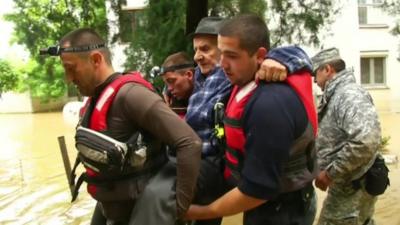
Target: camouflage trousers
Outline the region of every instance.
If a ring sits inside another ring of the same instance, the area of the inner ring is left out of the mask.
[[[355,190],[350,183],[346,185],[340,184],[335,184],[329,188],[327,197],[324,201],[323,207],[320,214],[319,218],[318,225],[376,225],[373,219],[374,207],[378,197],[371,196],[362,188]]]

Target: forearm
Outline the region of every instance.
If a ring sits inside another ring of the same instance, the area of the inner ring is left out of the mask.
[[[201,142],[196,135],[196,138],[191,137],[181,141],[183,142],[177,150],[177,182],[176,186],[177,210],[178,216],[182,216],[186,211],[189,207],[193,198],[199,172],[201,156]]]
[[[311,61],[307,54],[300,47],[296,46],[287,46],[285,47],[279,47],[271,49],[270,50],[267,55],[266,58],[274,59],[282,64],[287,68],[289,74],[303,69],[306,69],[310,71],[312,70],[312,66]]]
[[[184,212],[188,209],[193,197],[199,171],[201,158],[201,141],[196,134],[185,121],[181,119],[163,103],[159,102],[150,109],[147,114],[147,121],[149,129],[158,134],[158,138],[168,145],[171,149],[171,150],[176,152],[177,162],[176,200],[178,216],[182,216]]]
[[[218,199],[212,203],[208,205],[204,206],[196,205],[191,205],[187,213],[186,218],[192,220],[197,220],[217,218],[232,215],[249,210],[258,206],[266,202],[266,200],[255,198],[247,195],[241,192],[238,188],[234,188],[223,196]]]
[[[328,175],[334,180],[346,180],[358,178],[361,175],[366,172],[367,168],[372,162],[376,154],[381,139],[380,126],[378,118],[372,102],[364,95],[360,94],[352,96],[350,92],[348,93],[344,93],[341,101],[336,104],[335,111],[337,115],[337,123],[345,133],[346,141],[345,139],[341,145],[341,149],[337,152],[337,157],[331,164],[328,169]]]
[[[372,161],[376,154],[377,149],[370,146],[359,143],[355,144],[347,143],[342,149],[342,150],[337,153],[338,155],[334,161],[328,166],[327,170],[327,174],[333,181],[340,182],[351,180],[362,174],[366,172],[366,166]]]

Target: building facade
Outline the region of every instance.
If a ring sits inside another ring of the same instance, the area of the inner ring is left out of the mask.
[[[390,33],[391,28],[393,27],[395,18],[384,12],[381,7],[383,0],[347,0],[342,2],[343,6],[329,32],[321,43],[324,48],[333,47],[339,48],[342,56],[346,62],[347,66],[354,69],[357,81],[369,91],[374,99],[375,104],[379,112],[400,112],[400,38],[395,36]],[[314,53],[318,50],[313,50],[309,51]]]

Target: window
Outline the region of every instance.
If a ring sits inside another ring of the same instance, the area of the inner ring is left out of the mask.
[[[359,24],[362,25],[381,25],[385,24],[385,21],[381,18],[382,16],[381,6],[379,5],[383,4],[383,0],[358,0],[358,10]]]
[[[386,58],[384,57],[362,57],[361,60],[361,66],[360,64],[361,72],[361,84],[366,85],[384,85],[386,81],[385,77],[386,63]]]
[[[358,9],[359,24],[367,24],[367,7],[365,6],[359,6]]]

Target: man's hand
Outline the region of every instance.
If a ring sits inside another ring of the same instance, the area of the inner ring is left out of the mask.
[[[184,219],[189,220],[197,220],[209,217],[213,218],[215,216],[211,214],[209,207],[209,206],[194,205],[190,205],[190,206],[184,218]]]
[[[167,93],[163,93],[163,97],[165,102],[168,106],[171,106],[172,101],[172,97],[170,97]]]
[[[315,181],[315,184],[320,190],[325,191],[332,182],[331,178],[328,175],[326,170],[324,170],[320,172]]]
[[[286,67],[277,61],[276,61],[272,59],[265,59],[256,73],[256,80],[262,80],[275,82],[279,81],[283,81],[286,79],[287,75],[287,71]]]
[[[218,199],[208,205],[200,206],[202,205],[191,205],[188,210],[184,218],[190,220],[200,220],[217,218],[232,215],[252,209],[266,202],[267,200],[260,199],[249,196],[243,193],[236,187]]]

